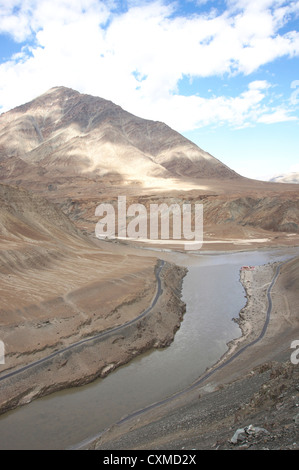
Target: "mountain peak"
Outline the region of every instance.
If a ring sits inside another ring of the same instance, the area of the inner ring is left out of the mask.
[[[242,178],[229,168],[164,123],[143,119],[125,111],[120,106],[102,98],[80,93],[73,89],[57,85],[35,99],[10,111],[0,117],[0,161],[13,157],[23,160],[27,165],[38,165],[38,171],[43,174],[47,173],[52,179],[62,175],[66,178],[90,175],[116,174],[124,181],[144,182],[149,178],[177,178],[181,179],[208,178]]]
[[[63,86],[56,86],[51,88],[41,95],[40,96],[40,97],[52,94],[61,94],[65,93],[70,94],[70,93],[78,95],[79,94],[80,94],[79,92],[71,88]]]

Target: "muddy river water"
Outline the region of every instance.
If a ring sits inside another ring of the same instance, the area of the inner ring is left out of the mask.
[[[119,368],[103,379],[99,379],[88,385],[56,393],[40,399],[0,416],[0,449],[62,449],[71,448],[102,431],[125,416],[186,388],[202,375],[206,369],[216,363],[227,350],[227,343],[241,335],[239,327],[232,319],[238,317],[239,312],[246,303],[245,292],[239,280],[241,265],[260,265],[290,258],[298,254],[298,248],[263,250],[247,252],[229,253],[182,254],[163,252],[158,254],[160,258],[189,268],[183,283],[183,298],[187,307],[183,322],[172,344],[166,349],[152,351],[136,358],[127,365]]]

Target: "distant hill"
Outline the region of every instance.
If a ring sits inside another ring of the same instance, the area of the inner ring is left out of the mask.
[[[271,182],[283,183],[294,184],[298,184],[299,182],[299,172],[291,172],[293,173],[284,174],[276,176],[270,179]]]

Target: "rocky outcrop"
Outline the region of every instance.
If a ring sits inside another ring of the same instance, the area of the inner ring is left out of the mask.
[[[238,444],[242,443],[244,445],[243,446],[249,442],[251,442],[255,440],[261,436],[266,434],[266,435],[271,433],[265,429],[260,427],[256,427],[251,424],[250,425],[243,428],[237,429],[230,441],[233,444]]]

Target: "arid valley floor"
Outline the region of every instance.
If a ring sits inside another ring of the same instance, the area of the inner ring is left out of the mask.
[[[238,321],[243,336],[229,343],[227,353],[206,373],[213,372],[196,386],[173,398],[110,427],[82,447],[94,449],[299,449],[299,366],[291,362],[292,342],[299,339],[299,184],[276,183],[251,180],[238,175],[209,154],[162,123],[147,121],[132,115],[107,100],[80,94],[67,88],[57,87],[34,100],[0,116],[0,339],[5,345],[5,364],[0,365],[0,409],[3,414],[54,392],[82,385],[103,377],[147,351],[169,347],[184,318],[186,308],[181,295],[186,269],[176,264],[172,252],[182,252],[172,239],[162,245],[97,240],[94,233],[98,219],[94,212],[100,203],[115,204],[119,195],[126,196],[128,204],[138,203],[147,208],[154,203],[177,204],[180,208],[185,202],[204,205],[204,239],[200,253],[229,253],[275,249],[293,250],[291,259],[283,264],[269,294],[278,263],[242,270],[240,280],[246,292],[247,303],[240,313]],[[272,305],[269,322],[263,335],[269,303],[270,294]],[[236,443],[230,441],[237,429],[245,429]],[[102,349],[98,355],[99,341]]]

